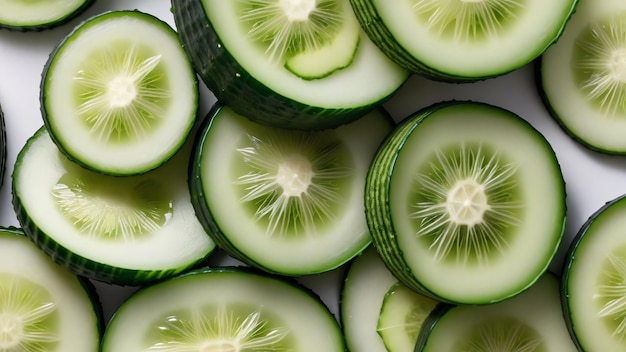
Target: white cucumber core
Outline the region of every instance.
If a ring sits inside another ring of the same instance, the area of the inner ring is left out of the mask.
[[[447,198],[446,206],[452,221],[460,225],[473,226],[483,221],[483,215],[490,207],[483,186],[474,180],[469,179],[460,181],[449,191]]]
[[[295,155],[287,158],[283,162],[279,164],[276,178],[276,182],[282,187],[284,194],[288,197],[297,197],[305,193],[311,184],[314,173],[311,166],[311,162],[307,159],[299,155]]]
[[[301,21],[303,22],[308,20],[311,13],[315,10],[316,6],[316,0],[279,0],[279,5],[283,10],[289,21]]]

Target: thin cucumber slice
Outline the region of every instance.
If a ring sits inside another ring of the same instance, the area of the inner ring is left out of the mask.
[[[4,28],[21,31],[37,31],[51,28],[66,23],[83,12],[95,2],[95,0],[0,0],[0,28]]]
[[[66,351],[98,352],[103,325],[100,304],[95,290],[88,281],[74,275],[57,265],[31,242],[19,228],[0,228],[0,351],[14,352],[27,351],[68,352]]]
[[[255,123],[235,113],[230,107],[217,103],[209,114],[205,126],[198,138],[192,165],[190,187],[196,212],[215,242],[234,257],[248,264],[267,271],[284,275],[301,275],[325,272],[338,267],[363,250],[371,242],[364,215],[363,192],[367,170],[378,145],[394,125],[391,119],[383,110],[374,110],[359,120],[333,130],[307,131],[280,129]]]
[[[576,8],[577,0],[476,0],[468,1],[446,0],[421,0],[399,1],[377,0],[350,0],[358,19],[369,36],[391,59],[409,70],[435,79],[453,81],[472,81],[502,75],[528,64],[545,51],[561,34],[567,21]]]
[[[577,342],[581,351],[620,351],[626,349],[626,307],[623,300],[626,294],[623,283],[626,278],[626,240],[622,234],[626,224],[626,196],[621,196],[610,201],[595,212],[582,227],[570,245],[564,261],[562,287],[562,298],[565,316],[568,321],[571,334]]]
[[[173,0],[172,4],[176,26],[183,45],[201,78],[221,102],[230,106],[239,114],[260,123],[276,127],[299,129],[323,129],[336,127],[354,120],[384,101],[405,82],[409,74],[386,57],[367,37],[361,29],[357,40],[350,33],[359,26],[348,0],[292,0],[288,1],[268,0]],[[345,38],[348,44],[339,45]],[[316,61],[314,66],[309,65],[311,61]]]
[[[234,268],[213,268],[196,270],[157,284],[139,290],[120,306],[108,325],[103,339],[102,352],[185,351],[253,351],[344,352],[345,348],[338,324],[326,306],[306,288],[280,279]]]
[[[27,235],[41,248],[57,262],[75,273],[100,281],[125,285],[136,285],[145,284],[177,274],[203,260],[215,246],[195,216],[187,186],[186,171],[192,144],[187,144],[176,156],[157,169],[139,176],[120,177],[103,175],[85,169],[67,159],[55,146],[43,126],[30,138],[18,155],[13,174],[13,205],[19,221]]]
[[[530,286],[548,267],[562,239],[566,214],[565,185],[558,161],[548,141],[528,123],[510,111],[483,103],[455,101],[435,104],[410,116],[394,130],[380,148],[370,168],[366,185],[366,214],[374,245],[389,268],[403,283],[421,293],[443,301],[462,304],[483,304],[496,302],[513,296]]]
[[[69,158],[92,170],[107,174],[124,175],[139,174],[156,168],[172,156],[183,144],[195,121],[198,101],[198,89],[195,73],[178,39],[176,32],[166,23],[151,15],[137,11],[112,11],[92,17],[79,25],[59,43],[50,56],[43,72],[41,84],[41,104],[44,122],[55,143]]]
[[[626,154],[626,141],[623,137],[626,132],[626,29],[626,2],[617,0],[597,0],[593,1],[582,1],[558,42],[544,53],[538,66],[537,79],[542,99],[553,116],[570,136],[590,149],[611,154]]]
[[[491,351],[524,352],[577,351],[576,346],[570,337],[561,311],[558,279],[550,273],[546,273],[532,286],[526,291],[511,299],[494,304],[479,306],[448,306],[435,312],[425,321],[415,352]]]

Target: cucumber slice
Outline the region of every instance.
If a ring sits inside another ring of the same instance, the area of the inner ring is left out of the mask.
[[[363,192],[367,170],[378,145],[394,125],[391,119],[383,110],[374,110],[359,120],[333,130],[317,131],[304,131],[281,129],[255,123],[237,114],[230,107],[217,103],[209,114],[206,124],[198,139],[191,169],[190,187],[196,212],[215,242],[232,256],[250,265],[270,272],[293,276],[325,272],[338,267],[363,250],[371,242],[364,215]]]
[[[546,273],[532,286],[526,291],[511,299],[494,304],[479,306],[447,306],[437,310],[424,323],[415,352],[490,351],[531,351],[535,352],[546,351],[577,351],[576,346],[570,337],[561,311],[558,279],[550,273]]]
[[[483,103],[455,101],[435,104],[410,116],[394,130],[378,151],[368,174],[365,202],[367,220],[375,246],[388,267],[404,284],[425,295],[447,302],[463,304],[481,304],[497,302],[515,295],[529,286],[547,269],[562,239],[566,212],[564,180],[554,152],[546,139],[528,123],[510,111]]]
[[[0,351],[14,352],[31,351],[65,352],[69,351],[98,352],[103,325],[101,309],[95,289],[88,281],[74,275],[57,265],[30,242],[20,229],[2,227],[0,231]]]
[[[214,245],[195,216],[187,186],[186,171],[191,150],[191,142],[172,159],[157,169],[139,176],[119,177],[103,175],[82,168],[65,157],[55,146],[43,126],[30,138],[18,155],[13,174],[13,205],[19,221],[27,235],[41,248],[57,262],[75,273],[100,281],[124,285],[136,285],[145,284],[177,274],[203,260],[213,250]]]
[[[570,245],[564,262],[562,286],[562,298],[565,316],[568,321],[571,333],[577,342],[581,351],[620,351],[626,349],[626,311],[624,303],[625,291],[623,283],[626,277],[625,261],[626,240],[623,235],[623,230],[626,225],[626,196],[622,195],[610,201],[595,212],[582,227]]]
[[[408,73],[390,60],[369,40],[359,27],[348,0],[292,0],[288,1],[270,0],[174,0],[172,2],[175,22],[181,41],[200,77],[221,102],[230,106],[239,114],[260,123],[275,127],[299,129],[323,129],[336,127],[354,120],[384,101],[406,81]],[[352,31],[359,29],[359,36],[354,38]]]
[[[369,36],[392,60],[409,70],[434,79],[452,81],[473,81],[502,75],[528,64],[545,51],[561,34],[568,19],[575,9],[578,0],[474,0],[470,1],[428,0],[395,1],[381,0],[350,0],[358,19]]]
[[[338,324],[325,305],[307,289],[302,286],[242,269],[228,268],[212,268],[195,270],[172,279],[139,290],[120,306],[108,325],[103,339],[102,352],[179,351],[254,351],[343,352],[345,348]]]
[[[626,154],[626,141],[623,137],[626,132],[626,32],[624,28],[626,21],[626,3],[618,0],[597,0],[595,1],[582,1],[559,41],[545,52],[540,61],[537,78],[542,98],[552,115],[565,131],[576,140],[590,149],[613,154]]]
[[[179,42],[176,32],[164,22],[151,15],[137,11],[112,11],[90,18],[78,26],[60,42],[49,58],[43,72],[41,86],[41,104],[44,122],[57,146],[71,159],[92,170],[108,174],[127,175],[143,173],[157,167],[171,157],[183,144],[195,121],[198,99],[198,88],[194,70]]]
[[[83,12],[95,2],[95,0],[0,0],[0,28],[4,28],[21,31],[37,31],[51,28],[66,23]]]

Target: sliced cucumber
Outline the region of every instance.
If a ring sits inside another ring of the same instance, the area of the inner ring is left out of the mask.
[[[469,81],[498,76],[521,67],[532,61],[557,39],[577,4],[577,0],[461,0],[421,0],[399,1],[377,0],[350,0],[358,19],[369,36],[390,58],[407,69],[434,79],[454,81]]]
[[[333,130],[315,131],[304,131],[281,129],[255,123],[237,114],[229,107],[218,103],[209,113],[206,124],[198,139],[191,171],[190,187],[196,212],[215,242],[234,257],[248,264],[267,271],[284,275],[302,275],[324,272],[336,268],[352,258],[371,242],[364,215],[363,192],[367,170],[378,145],[393,126],[393,122],[383,110],[374,110],[359,120]]]
[[[61,41],[51,55],[44,69],[41,85],[41,104],[44,121],[55,143],[71,159],[90,169],[107,174],[126,175],[143,173],[155,168],[167,160],[182,146],[194,123],[197,111],[198,91],[195,73],[178,39],[176,32],[164,22],[151,15],[137,11],[115,11],[98,15],[83,22]]]
[[[560,303],[558,278],[547,272],[532,286],[526,291],[511,299],[491,305],[475,306],[447,306],[437,310],[425,320],[415,352],[496,351],[519,352],[577,351],[576,346],[570,337],[563,317]]]
[[[408,73],[390,60],[371,42],[360,28],[348,0],[291,0],[287,1],[271,0],[173,0],[172,4],[177,29],[186,50],[202,80],[220,101],[230,106],[239,114],[260,123],[276,127],[300,129],[322,129],[335,127],[357,119],[374,106],[380,104],[401,86],[408,77]]]
[[[556,44],[544,53],[539,64],[538,77],[539,88],[544,102],[554,117],[568,134],[581,143],[591,149],[607,153],[626,154],[626,140],[623,136],[626,132],[626,29],[626,2],[617,0],[596,0],[594,1],[582,1],[567,27],[563,35]]]
[[[624,284],[626,277],[626,240],[623,235],[623,230],[626,226],[626,196],[621,196],[610,201],[595,212],[582,227],[570,245],[563,268],[562,297],[565,315],[569,323],[570,331],[582,351],[621,351],[626,349],[626,307],[625,303],[626,291]]]
[[[158,284],[139,290],[121,305],[110,321],[104,334],[102,352],[185,351],[254,351],[343,352],[345,348],[338,323],[323,303],[307,289],[302,286],[242,269],[226,268],[196,270]]]
[[[66,352],[70,351],[93,352],[99,351],[100,338],[103,326],[100,304],[95,290],[89,282],[72,274],[56,264],[29,241],[20,229],[12,228],[0,228],[0,351],[13,352],[29,351]]]
[[[513,296],[530,286],[548,267],[562,239],[566,212],[564,180],[554,152],[544,137],[528,123],[510,111],[483,103],[454,101],[436,104],[411,115],[400,124],[380,148],[371,166],[366,185],[366,214],[373,241],[384,262],[403,283],[423,294],[447,302],[469,304],[493,303]]]
[[[27,235],[41,248],[56,261],[75,273],[104,282],[132,285],[144,284],[171,276],[184,270],[203,260],[215,246],[195,216],[187,186],[186,170],[191,150],[190,142],[175,157],[157,169],[139,176],[119,177],[103,175],[85,169],[67,159],[55,146],[43,126],[27,142],[18,155],[13,174],[13,204],[19,221]]]
[[[5,28],[22,31],[35,31],[47,29],[63,24],[80,14],[93,4],[96,0],[0,0],[0,28]]]

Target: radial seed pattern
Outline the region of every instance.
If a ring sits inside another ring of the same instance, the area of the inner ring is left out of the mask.
[[[597,292],[593,297],[599,306],[598,315],[607,326],[613,331],[613,335],[619,337],[626,346],[626,257],[618,251],[614,251],[607,258],[603,264],[603,270],[598,279]]]
[[[513,352],[548,352],[540,334],[532,327],[516,319],[504,317],[485,321],[479,324],[471,330],[466,336],[459,339],[460,343],[456,351],[471,352],[498,352],[502,351]]]

